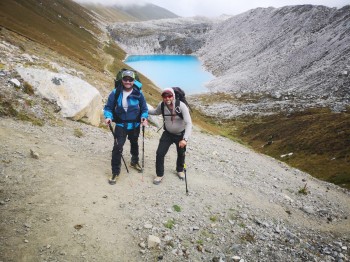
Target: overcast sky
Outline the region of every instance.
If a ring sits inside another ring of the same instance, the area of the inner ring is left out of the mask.
[[[100,3],[105,5],[112,4],[138,3],[141,4],[146,2],[154,4],[167,9],[172,12],[180,16],[189,17],[199,15],[213,17],[223,14],[235,15],[258,7],[279,7],[289,5],[299,5],[303,4],[322,5],[330,7],[342,7],[349,3],[349,0],[174,0],[122,0],[74,0],[77,2],[87,2]]]

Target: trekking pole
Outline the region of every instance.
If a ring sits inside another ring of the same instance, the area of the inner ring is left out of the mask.
[[[189,195],[189,193],[187,185],[187,179],[186,168],[186,164],[184,164],[184,168],[185,178],[186,192],[186,195]]]
[[[143,124],[142,128],[143,144],[142,149],[143,147],[142,158],[142,181],[144,181],[143,177],[144,173],[144,141],[145,135],[144,137],[145,133],[145,127]]]
[[[111,131],[113,135],[115,141],[116,137],[115,139],[115,134],[113,130],[112,126],[110,123],[108,124]],[[127,171],[128,174],[129,172],[129,171],[123,156],[122,154],[121,157],[123,161]]]

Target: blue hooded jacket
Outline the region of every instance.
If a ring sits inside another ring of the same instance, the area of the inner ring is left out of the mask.
[[[134,84],[131,94],[127,97],[128,107],[127,113],[123,108],[122,103],[123,97],[122,86],[121,84],[117,86],[121,91],[117,99],[117,103],[115,102],[116,88],[109,94],[108,100],[104,108],[104,117],[112,119],[118,126],[125,127],[129,130],[136,128],[140,125],[140,118],[148,118],[148,109],[146,101],[144,96],[141,90]],[[119,119],[114,119],[114,116],[115,116]],[[114,109],[115,115],[112,114]],[[115,110],[113,107],[116,105]]]

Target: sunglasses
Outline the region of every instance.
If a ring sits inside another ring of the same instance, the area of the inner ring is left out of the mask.
[[[170,94],[169,94],[165,94],[161,96],[164,98],[170,98],[174,96]]]
[[[122,81],[125,82],[132,82],[135,80],[132,78],[122,78]]]

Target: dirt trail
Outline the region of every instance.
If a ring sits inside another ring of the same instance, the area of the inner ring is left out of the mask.
[[[166,175],[161,185],[157,186],[151,184],[155,174],[155,153],[160,134],[155,127],[146,128],[145,171],[143,176],[131,167],[128,175],[122,166],[122,174],[116,185],[112,186],[107,183],[110,172],[110,158],[113,138],[109,131],[64,119],[63,126],[33,126],[28,123],[0,118],[1,155],[0,192],[1,209],[0,240],[0,261],[154,261],[160,254],[167,261],[180,261],[189,256],[193,261],[206,260],[200,252],[192,250],[190,245],[197,246],[195,234],[188,232],[189,228],[217,227],[224,232],[240,232],[232,227],[255,220],[277,221],[301,232],[305,229],[320,230],[321,234],[331,232],[337,236],[346,232],[348,238],[349,219],[344,218],[350,214],[350,196],[335,186],[324,183],[268,157],[257,154],[224,138],[212,136],[195,129],[187,151],[189,197],[185,193],[185,183],[177,178],[173,170],[175,165],[175,148],[171,147],[166,159]],[[147,236],[153,234],[161,238],[171,235],[177,234],[174,248],[191,250],[188,255],[175,254],[157,249],[147,249]],[[320,203],[333,209],[329,212],[338,223],[332,224],[326,219],[315,215],[316,211],[309,214],[301,210],[300,201],[314,209],[321,208]],[[295,191],[304,185],[305,179],[313,193],[308,200],[302,199],[296,194],[289,194],[293,200],[287,200],[288,190]],[[179,223],[175,230],[170,231],[163,226],[172,217]],[[124,148],[124,157],[128,164],[130,158],[128,141]],[[78,127],[84,135],[80,138],[74,136],[74,131]],[[173,205],[179,205],[183,212],[177,213],[172,210]],[[31,157],[31,150],[40,155],[38,159]],[[139,246],[141,242],[146,242],[146,248]],[[153,226],[149,229],[145,228],[146,223]],[[213,216],[221,219],[214,222]]]

